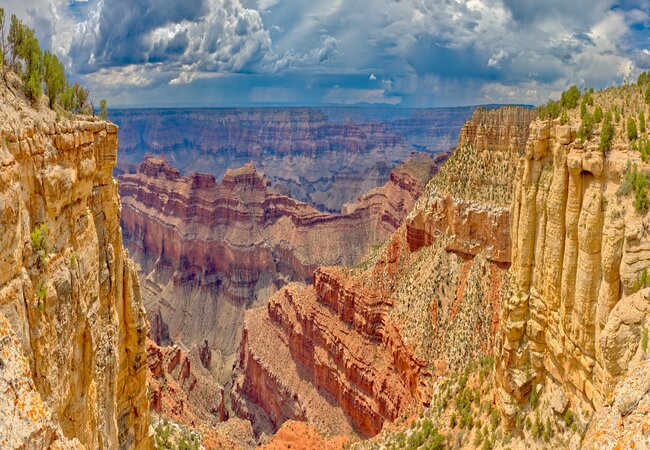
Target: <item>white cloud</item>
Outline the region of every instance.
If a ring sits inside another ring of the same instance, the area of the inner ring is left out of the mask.
[[[499,50],[498,52],[493,54],[488,61],[487,66],[487,67],[491,67],[499,69],[501,69],[501,62],[506,59],[510,56],[508,53],[503,50]]]

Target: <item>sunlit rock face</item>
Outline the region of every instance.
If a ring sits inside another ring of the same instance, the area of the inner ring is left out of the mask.
[[[626,168],[636,165],[640,172],[649,167],[632,148],[624,131],[625,117],[615,124],[615,132],[611,150],[604,152],[599,148],[600,125],[596,124],[593,137],[581,141],[576,135],[581,121],[578,108],[569,112],[567,122],[537,120],[532,123],[525,151],[519,158],[510,212],[511,218],[513,294],[504,303],[496,355],[500,405],[507,418],[513,420],[519,404],[526,401],[533,384],[556,385],[562,388],[574,411],[579,411],[583,423],[588,423],[591,413],[610,406],[618,383],[625,388],[624,378],[644,360],[646,352],[642,344],[644,329],[649,329],[647,292],[637,292],[646,286],[643,273],[650,265],[650,220],[647,213],[638,211],[634,204],[634,195],[624,192]],[[594,105],[607,110],[626,104],[626,113],[634,117],[646,107],[637,89],[624,87],[594,93]],[[599,442],[597,432],[593,431],[589,442]],[[606,413],[602,413],[598,423],[604,423]]]
[[[3,88],[0,110],[0,289],[0,309],[15,332],[28,362],[33,384],[65,438],[74,439],[88,448],[148,448],[151,442],[149,434],[149,410],[147,397],[145,340],[147,324],[136,272],[123,245],[120,224],[120,204],[116,181],[111,177],[117,154],[117,126],[91,117],[57,121],[55,113],[41,104],[36,111],[26,100]]]

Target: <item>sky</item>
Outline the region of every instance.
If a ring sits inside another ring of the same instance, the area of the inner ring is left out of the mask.
[[[222,106],[387,104],[409,107],[424,107],[500,103],[540,104],[572,85],[600,88],[635,78],[641,70],[650,69],[650,0],[614,2],[607,0],[468,0],[0,0],[0,5],[35,28],[42,48],[53,50],[64,62],[71,81],[78,81],[90,88],[95,99],[106,98],[110,106]]]

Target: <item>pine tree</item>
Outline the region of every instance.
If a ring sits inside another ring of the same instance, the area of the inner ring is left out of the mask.
[[[98,114],[101,119],[105,119],[108,117],[106,100],[105,99],[101,99],[100,102],[99,112]]]
[[[599,146],[601,151],[606,152],[611,149],[611,143],[613,139],[614,135],[614,130],[612,122],[612,116],[611,112],[608,112],[604,115],[600,138],[600,142]]]
[[[10,27],[8,37],[8,42],[11,46],[11,63],[12,67],[16,67],[17,58],[19,54],[19,50],[21,43],[23,39],[23,26],[14,13],[13,15],[12,13]]]
[[[57,103],[67,84],[63,65],[55,55],[46,51],[43,57],[45,92],[48,95],[51,109]]]
[[[633,117],[629,117],[631,118],[628,118],[627,127],[627,135],[629,140],[632,141],[636,140],[638,136],[637,131],[636,123]]]

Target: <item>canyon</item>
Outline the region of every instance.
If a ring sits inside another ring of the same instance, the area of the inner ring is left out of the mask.
[[[430,182],[405,221],[385,243],[371,251],[358,267],[321,267],[315,271],[311,284],[292,283],[271,296],[267,306],[247,311],[232,395],[235,411],[251,420],[258,432],[271,432],[288,420],[306,420],[327,434],[350,434],[368,438],[379,432],[385,423],[416,412],[430,403],[436,376],[463,368],[468,361],[490,353],[499,329],[500,300],[509,288],[510,243],[508,230],[511,177],[510,170],[515,167],[518,154],[524,150],[534,110],[512,107],[493,110],[478,109],[463,128],[457,149]]]
[[[161,157],[148,157],[139,167],[137,173],[119,175],[118,180],[122,206],[121,220],[125,242],[138,266],[142,288],[142,297],[151,325],[150,336],[160,345],[183,343],[188,346],[206,341],[210,352],[208,368],[222,384],[227,384],[240,341],[244,312],[251,307],[264,304],[269,296],[288,282],[309,280],[319,264],[355,265],[368,248],[385,240],[399,225],[418,197],[427,182],[448,155],[443,153],[435,156],[417,153],[392,171],[387,184],[364,194],[354,203],[344,205],[342,214],[325,213],[277,192],[268,178],[251,164],[227,171],[219,184],[213,175],[196,173],[186,177]]]
[[[2,337],[2,384],[4,388],[1,402],[0,439],[2,448],[86,448],[143,449],[151,447],[145,340],[147,320],[140,296],[137,274],[122,243],[117,185],[112,176],[117,154],[117,126],[92,117],[78,116],[62,120],[42,102],[35,106],[22,95],[18,78],[9,72],[8,83],[0,84],[0,229],[0,325]]]
[[[32,103],[5,84],[0,90],[0,224],[0,390],[0,447],[152,449],[169,431],[210,448],[282,448],[297,445],[327,448],[419,445],[469,447],[641,448],[648,443],[650,291],[650,217],[647,206],[648,138],[644,123],[635,137],[629,124],[650,113],[641,85],[631,84],[580,94],[581,108],[562,105],[557,118],[527,107],[477,108],[459,130],[457,148],[451,153],[411,153],[394,160],[384,184],[350,199],[329,187],[319,192],[335,197],[329,210],[290,196],[291,188],[251,162],[224,169],[222,177],[175,167],[165,156],[148,156],[117,169],[118,126],[91,116],[58,115],[42,102]],[[330,109],[330,119],[351,135],[361,143],[371,133],[375,142],[344,151],[368,156],[368,149],[405,143],[372,122],[355,123],[353,111]],[[280,160],[295,152],[313,160],[324,149],[303,138],[277,150]],[[260,137],[234,134],[219,138],[247,143]],[[247,159],[263,149],[240,149]],[[240,120],[251,112],[227,112]],[[364,113],[386,118],[384,110]]]
[[[279,192],[326,212],[339,213],[343,205],[355,201],[358,196],[387,182],[392,169],[405,160],[414,152],[436,153],[449,150],[455,145],[460,127],[475,107],[419,109],[397,108],[324,107],[320,108],[251,108],[110,110],[110,117],[119,127],[120,155],[116,174],[133,173],[148,154],[163,156],[186,177],[195,172],[212,174],[219,181],[229,169],[234,169],[251,162],[268,177]]]
[[[292,283],[271,296],[267,306],[247,311],[232,396],[235,411],[251,420],[259,433],[273,432],[292,419],[310,422],[327,437],[338,433],[372,439],[353,443],[354,448],[403,447],[407,442],[443,442],[458,447],[547,445],[574,448],[643,448],[648,442],[648,379],[647,349],[650,309],[647,269],[650,262],[650,224],[643,200],[648,195],[644,177],[648,170],[645,135],[631,137],[629,123],[648,112],[641,86],[629,85],[582,94],[582,108],[569,108],[557,119],[539,119],[537,110],[503,108],[489,111],[477,110],[461,131],[458,148],[435,175],[400,228],[381,246],[372,250],[358,267],[319,267],[310,284]],[[585,126],[598,108],[619,113]],[[612,124],[611,140],[603,145],[604,123]],[[466,432],[478,424],[472,441]]]

